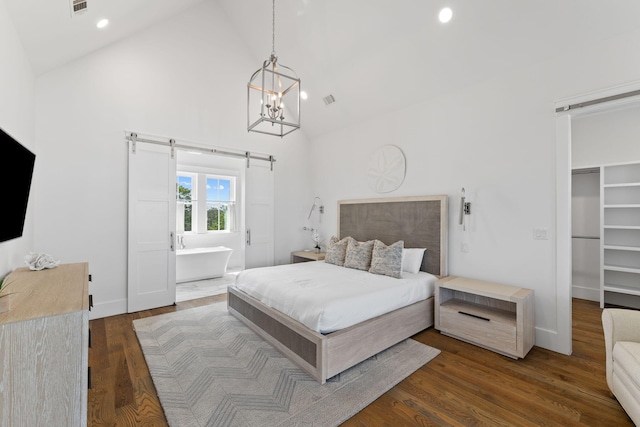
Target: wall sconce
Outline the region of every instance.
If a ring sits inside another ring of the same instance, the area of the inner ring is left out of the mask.
[[[465,199],[466,199],[464,186],[461,191],[462,192],[460,204],[459,220],[459,224],[463,226],[463,232],[466,228],[465,225],[464,216],[466,215],[470,215],[470,202],[466,202]]]
[[[317,207],[318,209],[320,214],[324,214],[324,206],[322,201],[319,197],[315,197],[311,208],[308,216],[308,220],[309,220],[313,212]]]

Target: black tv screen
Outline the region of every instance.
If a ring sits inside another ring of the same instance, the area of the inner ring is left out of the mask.
[[[0,129],[0,164],[0,176],[7,191],[0,217],[0,242],[22,237],[35,160],[35,155],[4,131]]]

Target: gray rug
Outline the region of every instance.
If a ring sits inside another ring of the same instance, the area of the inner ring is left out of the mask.
[[[137,320],[133,323],[168,422],[172,427],[201,426],[240,426],[244,427],[291,426],[336,426],[361,410],[406,377],[439,354],[439,350],[409,339],[355,366],[320,385],[265,341],[228,313],[225,302]]]

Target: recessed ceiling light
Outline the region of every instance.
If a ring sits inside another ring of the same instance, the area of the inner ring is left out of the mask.
[[[305,91],[301,91],[300,94],[300,98],[304,100],[306,100],[308,97],[307,93]]]
[[[452,18],[453,13],[451,8],[447,7],[444,7],[439,13],[439,18],[440,22],[444,23],[448,23]]]
[[[96,25],[99,29],[105,28],[109,23],[108,19],[102,19],[98,21]]]

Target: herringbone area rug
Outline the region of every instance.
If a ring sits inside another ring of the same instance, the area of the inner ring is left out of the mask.
[[[215,304],[137,320],[134,326],[167,419],[171,427],[212,426],[266,427],[271,426],[336,426],[355,414],[406,377],[439,354],[439,350],[409,339],[367,360],[320,385],[275,349],[226,311],[226,301]]]

